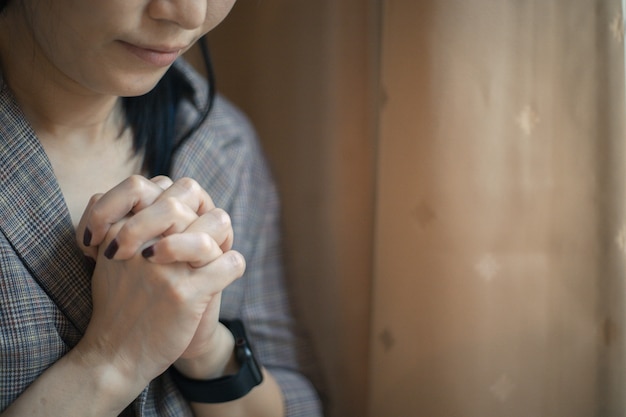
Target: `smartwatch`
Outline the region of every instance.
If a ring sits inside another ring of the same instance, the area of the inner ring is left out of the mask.
[[[240,367],[239,371],[235,374],[207,380],[200,380],[188,378],[177,370],[173,365],[169,370],[172,379],[185,399],[192,402],[205,403],[221,403],[235,400],[244,396],[263,381],[263,375],[246,336],[245,329],[241,320],[220,320],[233,334],[235,341],[235,357]]]

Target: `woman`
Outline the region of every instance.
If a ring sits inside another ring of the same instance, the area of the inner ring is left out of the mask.
[[[225,17],[235,0],[0,0],[0,408],[3,416],[106,416],[125,415],[160,416],[252,416],[319,415],[318,397],[302,372],[303,344],[291,317],[278,262],[277,209],[275,192],[253,134],[245,119],[223,99],[207,93],[206,83],[179,56]]]

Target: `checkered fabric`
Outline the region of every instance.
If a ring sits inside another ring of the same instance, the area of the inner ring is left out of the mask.
[[[5,409],[43,372],[77,343],[88,325],[91,312],[90,275],[75,241],[73,226],[60,189],[45,153],[32,129],[26,121],[7,86],[0,80],[0,411]],[[185,176],[194,178],[209,192],[218,207],[222,207],[231,215],[235,236],[234,247],[244,255],[248,266],[245,276],[230,286],[223,294],[222,313],[223,318],[241,318],[246,324],[250,338],[261,362],[274,375],[284,392],[288,416],[318,416],[322,413],[319,399],[311,381],[315,372],[309,347],[294,319],[281,266],[277,194],[254,132],[246,118],[224,98],[218,96],[211,116],[177,152],[171,175],[174,179]],[[123,414],[138,416],[192,416],[191,411],[166,373],[152,382]],[[198,117],[197,107],[206,101],[206,83],[186,62],[179,60],[176,64],[187,77],[197,92],[194,103],[184,102],[178,124],[181,135]]]

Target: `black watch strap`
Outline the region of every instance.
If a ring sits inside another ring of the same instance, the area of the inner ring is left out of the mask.
[[[235,339],[235,355],[240,368],[237,374],[224,376],[219,378],[207,380],[199,380],[188,378],[178,371],[174,366],[170,367],[170,375],[184,398],[191,402],[208,403],[220,403],[235,400],[244,396],[263,381],[262,372],[250,346],[241,320],[220,320],[231,331]]]

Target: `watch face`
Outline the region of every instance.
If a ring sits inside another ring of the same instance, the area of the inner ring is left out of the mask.
[[[263,379],[261,369],[245,336],[245,330],[242,323],[238,322],[239,323],[231,323],[229,328],[236,338],[235,343],[235,352],[236,358],[241,367],[240,372],[247,372],[252,381],[251,381],[255,386],[261,383]]]
[[[249,370],[250,375],[255,384],[258,385],[263,379],[260,367],[257,362],[252,351],[246,341],[242,338],[237,340],[236,347],[236,357],[238,362],[241,366],[241,372],[245,372],[245,370]]]
[[[238,340],[236,347],[236,356],[239,363],[240,364],[242,364],[247,361],[253,358],[253,354],[246,342],[241,339],[243,342],[241,345]]]
[[[255,386],[260,384],[263,380],[263,376],[259,365],[251,350],[248,348],[246,348],[247,351],[246,356],[248,357],[247,361],[250,366],[250,370],[254,383],[255,381]]]

